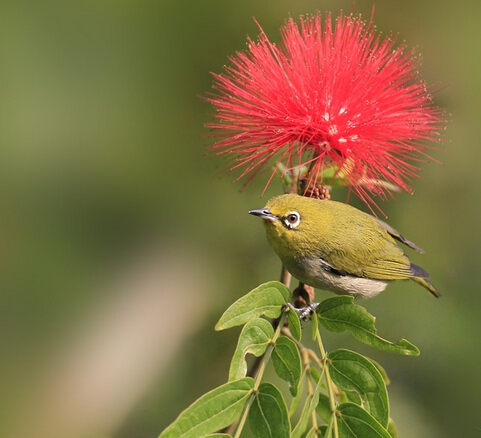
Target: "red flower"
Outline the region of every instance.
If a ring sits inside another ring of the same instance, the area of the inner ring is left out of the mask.
[[[287,171],[302,165],[308,165],[308,179],[322,181],[324,170],[334,168],[336,178],[341,179],[364,200],[372,202],[371,194],[387,195],[389,186],[378,183],[383,180],[407,191],[412,191],[406,182],[416,175],[419,169],[413,162],[429,158],[425,151],[431,147],[425,143],[438,138],[438,131],[444,127],[441,110],[435,107],[425,84],[419,77],[419,62],[412,51],[407,53],[404,45],[394,47],[395,39],[390,35],[383,39],[377,33],[370,22],[368,26],[359,16],[340,16],[332,28],[330,13],[322,26],[321,14],[300,19],[300,27],[290,18],[281,29],[282,45],[272,44],[262,30],[257,42],[248,39],[248,49],[230,58],[232,64],[220,75],[213,73],[215,93],[208,100],[216,109],[216,121],[205,126],[215,129],[215,137],[222,138],[212,147],[220,154],[232,154],[235,161],[231,169],[241,168],[240,178],[248,175],[248,183],[267,163],[283,165]]]

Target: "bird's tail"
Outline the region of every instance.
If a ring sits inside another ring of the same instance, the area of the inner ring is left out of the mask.
[[[425,288],[436,297],[438,298],[440,297],[440,293],[428,279],[423,277],[411,277],[411,279]]]
[[[440,293],[428,279],[429,274],[424,269],[417,265],[411,263],[410,269],[412,274],[411,279],[425,288],[431,292],[434,296],[438,298],[440,297]]]

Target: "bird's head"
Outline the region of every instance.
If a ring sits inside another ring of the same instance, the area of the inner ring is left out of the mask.
[[[324,215],[319,214],[320,204],[327,201],[321,201],[297,195],[281,195],[269,200],[264,208],[249,211],[249,214],[261,217],[264,221],[266,227],[268,240],[276,252],[280,255],[285,251],[305,254],[309,252],[311,248],[322,233],[320,229],[322,226],[322,219]]]

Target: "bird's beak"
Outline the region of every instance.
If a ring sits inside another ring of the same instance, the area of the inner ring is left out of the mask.
[[[270,210],[268,208],[264,208],[262,209],[250,210],[248,213],[262,218],[271,222],[273,222],[278,219],[275,215],[271,214]]]

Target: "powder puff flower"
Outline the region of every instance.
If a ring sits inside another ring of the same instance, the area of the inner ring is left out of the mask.
[[[403,45],[397,45],[391,34],[382,39],[371,23],[367,24],[358,16],[340,16],[333,27],[330,13],[323,23],[318,12],[315,16],[301,17],[299,27],[291,17],[281,29],[282,41],[279,45],[270,42],[263,30],[256,42],[248,38],[248,49],[229,58],[231,65],[224,68],[223,74],[214,74],[214,93],[206,99],[216,110],[215,121],[206,125],[214,131],[214,136],[220,140],[211,147],[220,155],[227,154],[232,160],[230,168],[240,170],[236,180],[245,177],[249,181],[268,164],[275,167],[267,185],[279,168],[285,173],[304,166],[305,176],[312,182],[325,182],[337,179],[368,203],[373,203],[372,195],[380,195],[384,198],[393,190],[412,191],[408,184],[419,171],[416,163],[430,158],[427,154],[430,142],[439,139],[439,132],[444,126],[442,111],[434,105],[426,84],[419,76],[419,59]]]

